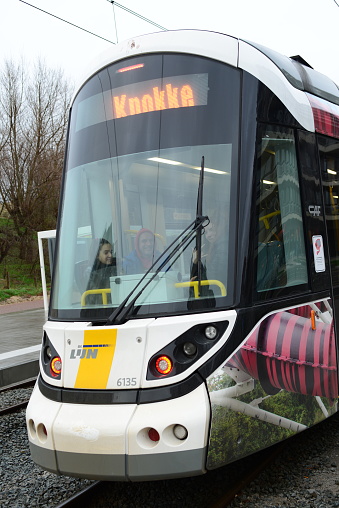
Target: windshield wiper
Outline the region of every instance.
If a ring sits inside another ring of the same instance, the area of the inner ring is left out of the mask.
[[[197,202],[196,217],[202,217],[203,190],[204,184],[204,156],[202,156],[201,165],[201,171],[199,181],[199,186],[198,191]],[[198,290],[200,296],[201,286],[201,274],[202,270],[201,251],[201,245],[202,229],[200,228],[196,236],[196,242],[197,264]]]
[[[201,228],[203,228],[206,221],[208,221],[206,225],[210,222],[208,216],[202,216],[202,201],[204,173],[204,157],[202,157],[197,202],[197,208],[195,220],[180,233],[152,264],[140,280],[127,296],[121,303],[112,313],[107,320],[106,325],[116,325],[121,324],[126,321],[137,300],[148,286],[162,270],[165,266],[166,268],[165,273],[170,269],[173,263],[170,266],[169,263],[176,253],[186,245],[185,249],[193,239],[194,234],[199,230],[200,244],[198,254],[198,263],[200,261],[200,272],[201,270]],[[149,274],[165,255],[169,251],[170,251],[166,258],[163,260],[147,282],[139,291],[127,306],[127,303],[133,294]],[[172,249],[173,245],[188,231],[187,235],[181,240],[177,246]]]
[[[195,219],[184,231],[180,233],[165,251],[158,257],[136,285],[127,296],[108,318],[106,325],[121,324],[127,317],[134,305],[136,301],[147,287],[170,261],[179,250],[184,247],[185,244],[189,244],[198,228],[202,227],[203,223],[209,218],[207,217],[200,217],[198,221]],[[127,306],[128,301],[147,276],[154,268],[159,263],[161,259],[171,248],[190,228],[192,228],[176,247],[175,246],[172,250],[162,262],[147,282],[140,290]],[[170,269],[173,263],[166,268],[166,272]]]

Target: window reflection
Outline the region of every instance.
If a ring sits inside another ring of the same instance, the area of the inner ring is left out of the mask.
[[[319,136],[319,146],[322,175],[323,193],[325,205],[325,210],[328,238],[331,263],[331,272],[334,285],[339,285],[339,144],[337,140],[327,138]]]
[[[228,251],[231,161],[232,152],[230,144],[174,148],[129,155],[86,164],[68,171],[66,189],[63,227],[60,242],[60,258],[57,281],[57,295],[71,308],[116,306],[120,304],[164,251],[195,220],[202,153],[206,161],[203,208],[210,221],[208,226],[202,232],[202,285],[199,296],[212,299],[226,296]],[[136,302],[140,305],[188,300],[197,297],[193,282],[197,280],[197,275],[194,271],[194,251],[197,238],[193,235],[190,241],[163,265],[158,275]],[[146,283],[153,274],[144,279]]]
[[[295,144],[293,132],[289,130],[268,128],[261,136],[259,149],[260,187],[258,199],[258,212],[259,216],[258,227],[257,276],[257,288],[259,292],[307,283],[307,271],[299,185]]]

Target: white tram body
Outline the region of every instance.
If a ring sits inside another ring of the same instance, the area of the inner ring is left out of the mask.
[[[218,33],[184,30],[147,35],[123,42],[105,53],[74,96],[70,118],[51,299],[43,334],[39,377],[27,409],[27,427],[32,459],[43,468],[57,474],[111,480],[148,480],[201,474],[293,435],[337,411],[338,385],[335,325],[336,309],[336,261],[339,257],[335,180],[328,180],[327,166],[332,164],[333,176],[339,164],[334,141],[339,137],[339,91],[335,84],[297,59],[290,59],[259,46]],[[144,233],[152,235],[152,261],[147,260],[138,243]],[[101,245],[109,245],[109,261],[99,263]],[[209,241],[208,228],[214,226],[220,246]]]

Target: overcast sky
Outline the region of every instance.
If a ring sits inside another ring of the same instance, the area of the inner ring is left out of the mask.
[[[299,54],[314,68],[330,77],[339,85],[339,8],[333,0],[160,0],[120,0],[119,3],[168,29],[192,28],[212,30],[251,40],[267,46],[288,56]],[[26,61],[33,62],[39,57],[43,58],[49,66],[64,69],[66,75],[76,82],[80,79],[88,65],[97,55],[109,47],[110,43],[87,33],[48,15],[18,0],[0,0],[0,40],[1,48],[0,65],[6,59],[11,58],[18,61],[22,55]],[[116,30],[119,41],[142,34],[160,30],[130,14],[106,0],[26,0],[31,4],[111,41],[116,43]]]

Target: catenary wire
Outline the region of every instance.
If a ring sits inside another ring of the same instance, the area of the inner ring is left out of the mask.
[[[23,0],[18,0],[21,2],[42,12],[79,29],[108,42],[112,44],[116,44],[116,43],[92,32],[79,26],[64,19],[49,12],[38,7]],[[167,31],[167,29],[130,9],[118,3],[113,0],[108,0],[113,6],[113,10],[115,5],[116,6],[137,17],[153,25],[162,30]],[[117,29],[116,31],[116,38],[117,36]],[[117,40],[118,42],[118,37]]]
[[[18,0],[21,2],[36,9],[53,17],[64,22],[73,26],[88,33],[97,37],[110,43],[115,44],[114,42],[107,39],[96,34],[77,25],[70,22],[51,13],[31,4],[23,0]]]

